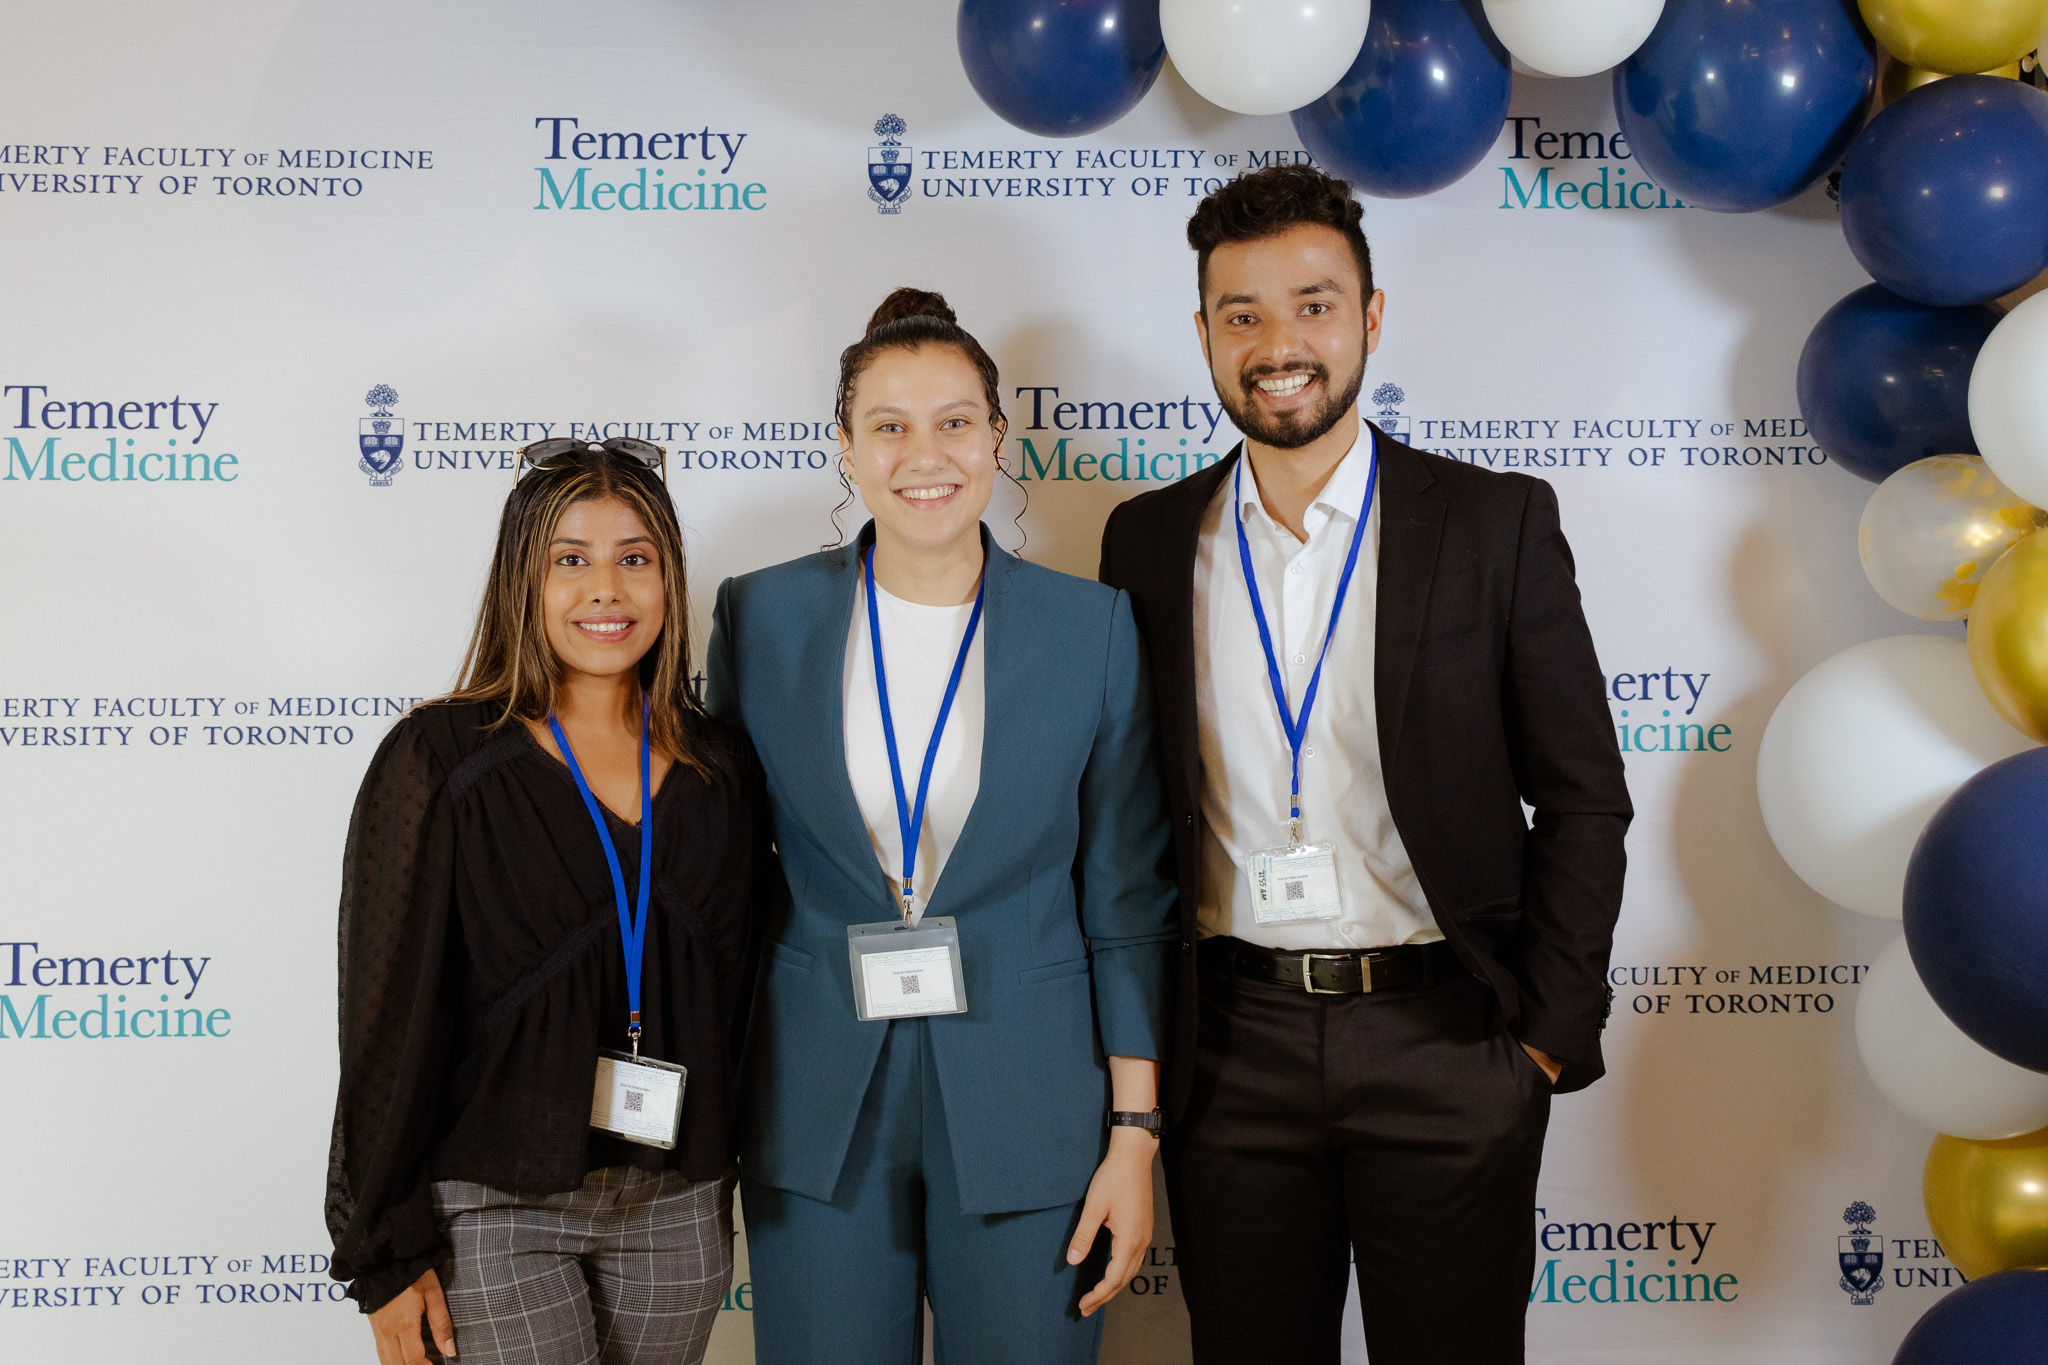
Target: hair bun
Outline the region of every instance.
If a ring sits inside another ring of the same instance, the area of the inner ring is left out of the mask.
[[[956,315],[943,296],[935,292],[908,287],[900,287],[887,296],[877,308],[868,322],[867,332],[871,334],[886,324],[914,317],[925,316],[935,317],[946,323],[957,325]]]

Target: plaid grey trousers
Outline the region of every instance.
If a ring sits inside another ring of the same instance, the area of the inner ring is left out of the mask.
[[[579,1191],[528,1197],[465,1181],[435,1182],[435,1203],[453,1244],[453,1268],[443,1287],[454,1328],[460,1365],[694,1365],[701,1361],[733,1272],[732,1179],[692,1181],[679,1174],[610,1166],[590,1173]]]

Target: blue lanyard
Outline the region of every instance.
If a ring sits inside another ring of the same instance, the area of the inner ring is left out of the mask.
[[[905,922],[909,921],[914,895],[913,879],[917,847],[939,743],[956,696],[983,610],[987,572],[983,571],[973,608],[927,747],[913,808],[906,795],[888,695],[873,566],[874,548],[870,545],[864,565],[867,606],[880,714],[891,768],[903,853],[901,897]]]
[[[636,1059],[641,1031],[641,981],[651,882],[652,825],[650,775],[649,704],[643,698],[643,719],[640,758],[641,817],[639,829],[640,858],[636,908],[629,910],[620,862],[600,806],[586,781],[564,731],[552,712],[547,721],[599,836],[608,863],[614,889],[624,949],[629,1009],[628,1033]]]
[[[1322,669],[1355,570],[1373,498],[1377,472],[1377,447],[1373,441],[1365,495],[1335,593],[1330,619],[1298,718],[1292,712],[1258,588],[1242,514],[1241,479],[1248,455],[1242,455],[1233,476],[1233,505],[1240,562],[1268,668],[1269,680],[1291,750],[1291,837],[1297,844],[1301,841],[1300,760],[1308,723],[1318,692]],[[1368,428],[1366,439],[1374,441]]]

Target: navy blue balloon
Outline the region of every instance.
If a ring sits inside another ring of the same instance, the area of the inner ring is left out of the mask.
[[[2048,1268],[2020,1268],[1998,1272],[1969,1283],[1937,1300],[1908,1332],[1893,1359],[1893,1365],[2007,1365],[2048,1360]]]
[[[2048,1073],[2048,748],[2035,748],[1996,762],[1965,781],[1932,816],[1911,853],[1904,891],[1904,929],[1911,959],[1930,996],[1953,1023],[1981,1046],[2016,1065]]]
[[[2048,95],[2014,79],[1967,74],[1930,83],[1886,107],[1857,138],[1846,159],[1840,186],[1841,226],[1857,259],[1878,282],[1906,297],[1934,305],[1970,304],[2003,295],[2048,268]]]
[[[1512,81],[1508,56],[1485,21],[1478,0],[1373,0],[1367,34],[1357,59],[1331,91],[1291,115],[1298,138],[1325,170],[1349,180],[1356,189],[1377,197],[1402,198],[1428,194],[1459,180],[1485,156],[1505,123]]]
[[[1094,132],[1116,121],[1139,103],[1160,73],[1166,54],[1159,18],[1159,0],[962,0],[957,23],[957,41],[964,68],[977,94],[999,117],[1028,132],[1048,137],[1072,137]]]
[[[1640,48],[1613,71],[1613,98],[1621,130],[1650,177],[1691,206],[1732,213],[1765,209],[1793,198],[1831,170],[1862,124],[1877,66],[1853,0],[1667,0],[1658,23]]]
[[[1977,353],[2004,311],[1992,305],[1940,309],[1910,302],[1873,283],[1847,296],[1826,312],[1807,338],[1797,369],[1797,392],[1800,411],[1814,438],[1832,461],[1859,477],[1878,483],[1905,465],[1936,454],[1976,454],[1967,413],[1968,384]]]

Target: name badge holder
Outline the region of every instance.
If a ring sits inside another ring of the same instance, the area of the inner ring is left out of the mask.
[[[1318,922],[1336,919],[1341,913],[1335,866],[1335,849],[1332,843],[1298,843],[1250,851],[1246,856],[1246,868],[1251,890],[1255,922],[1262,926]]]
[[[864,564],[865,586],[879,708],[889,758],[903,852],[903,869],[900,883],[901,919],[848,926],[848,945],[857,1017],[865,1021],[964,1013],[967,1009],[957,928],[954,918],[914,916],[914,873],[918,843],[938,749],[983,611],[986,577],[978,588],[973,608],[926,750],[913,806],[904,784],[888,694],[873,568],[873,549],[870,545]]]
[[[629,909],[620,861],[602,811],[581,770],[565,733],[552,713],[547,720],[596,830],[611,873],[623,942],[628,991],[630,1052],[599,1050],[589,1126],[641,1145],[671,1150],[676,1144],[688,1073],[681,1065],[641,1056],[641,980],[651,887],[653,838],[648,703],[644,701],[640,763],[641,806],[639,880],[635,907]]]
[[[1301,755],[1324,664],[1360,552],[1376,482],[1378,453],[1374,442],[1363,501],[1333,601],[1329,624],[1297,718],[1290,705],[1258,587],[1242,515],[1241,487],[1245,456],[1234,471],[1233,504],[1241,568],[1267,663],[1269,681],[1291,752],[1291,793],[1287,844],[1248,851],[1245,868],[1255,922],[1262,927],[1324,922],[1338,918],[1342,910],[1336,871],[1336,848],[1333,842],[1311,842],[1305,838],[1300,785]]]
[[[966,1006],[961,985],[961,959],[955,921],[950,917],[931,917],[912,924],[894,921],[849,926],[848,941],[858,1019],[869,1021],[929,1015],[964,1013]]]

